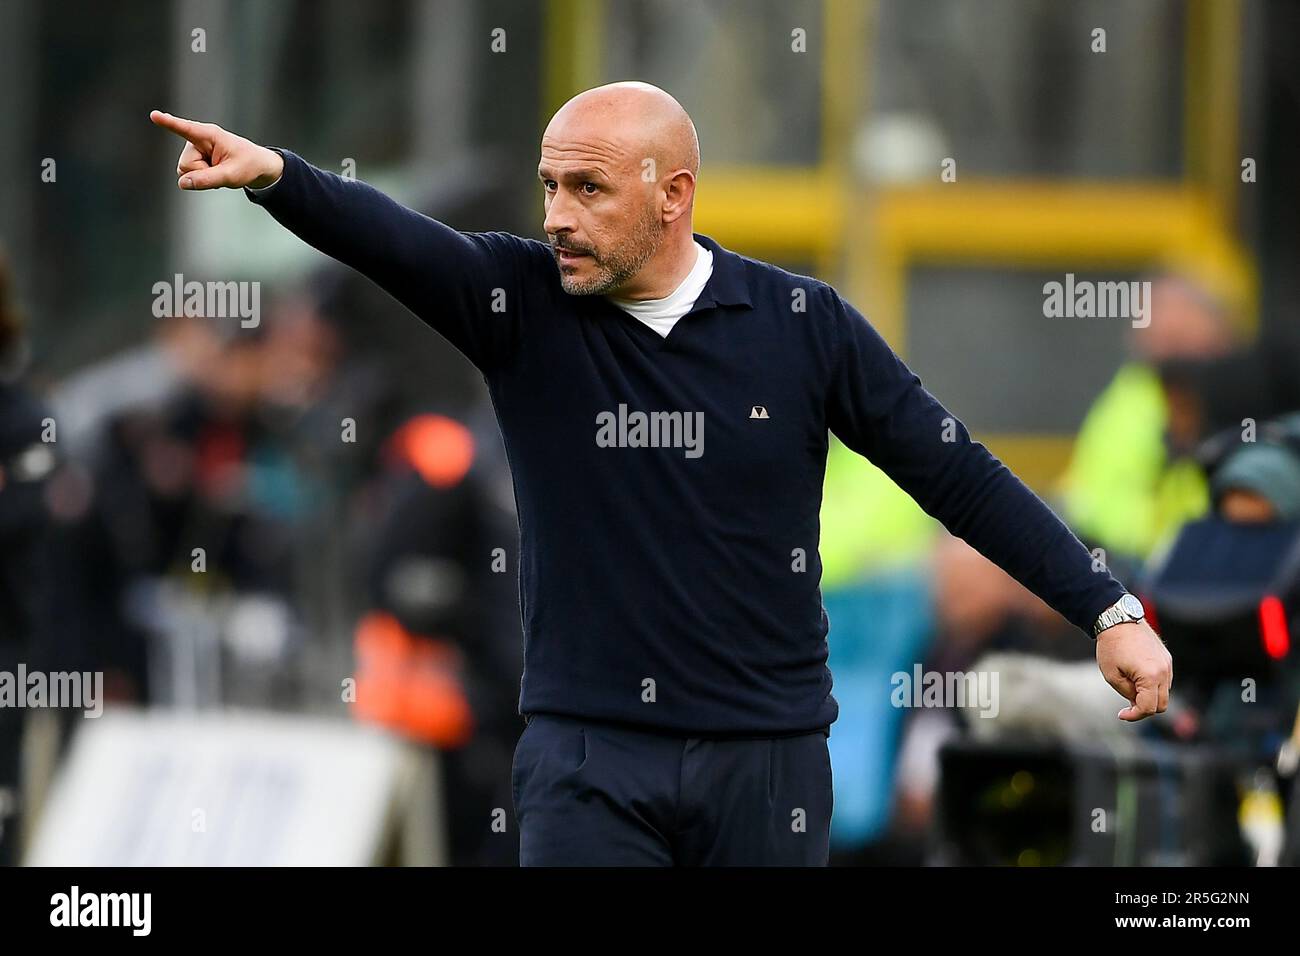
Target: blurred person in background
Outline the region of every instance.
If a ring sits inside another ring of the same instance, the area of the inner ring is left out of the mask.
[[[1186,276],[1164,275],[1152,280],[1149,326],[1131,330],[1130,343],[1133,355],[1094,402],[1081,426],[1061,487],[1066,518],[1089,546],[1105,548],[1109,565],[1122,570],[1134,567],[1184,522],[1203,515],[1210,505],[1204,476],[1190,454],[1203,434],[1196,395],[1177,374],[1164,371],[1181,363],[1223,358],[1236,346],[1229,315],[1210,294]]]
[[[280,591],[287,587],[284,535],[256,511],[255,477],[247,465],[260,437],[256,411],[262,371],[262,344],[258,336],[222,336],[207,319],[181,316],[161,321],[160,333],[206,359],[186,366],[180,387],[158,403],[121,409],[104,423],[102,437],[87,465],[91,488],[91,503],[73,533],[77,544],[67,555],[82,571],[72,577],[83,586],[85,620],[68,631],[92,635],[93,652],[122,699],[198,704],[197,674],[179,675],[170,664],[186,657],[174,643],[193,639],[193,620],[214,609],[213,601],[229,587]]]
[[[49,603],[48,516],[43,499],[45,485],[55,466],[54,445],[46,439],[46,409],[21,383],[27,364],[27,351],[12,273],[0,249],[0,670],[14,679],[19,663],[34,670],[49,628],[43,612]],[[17,840],[22,817],[20,771],[25,709],[7,701],[0,702],[0,865],[11,865],[17,861]],[[15,686],[16,693],[26,693],[26,687]]]
[[[1167,543],[1185,522],[1201,517],[1211,509],[1210,487],[1195,454],[1202,441],[1224,428],[1241,428],[1245,419],[1261,422],[1300,408],[1300,348],[1295,340],[1265,339],[1246,346],[1235,333],[1231,311],[1192,278],[1166,274],[1152,281],[1150,326],[1131,331],[1134,359],[1121,368],[1087,413],[1060,487],[1066,516],[1088,545],[1105,549],[1107,563],[1124,579],[1163,543]]]
[[[282,456],[284,478],[276,493],[277,508],[288,520],[287,564],[292,575],[285,608],[299,637],[291,660],[305,695],[337,687],[338,675],[351,667],[353,622],[366,604],[369,595],[355,574],[355,555],[373,532],[362,498],[384,471],[385,442],[402,418],[403,400],[393,378],[388,357],[360,347],[347,330],[356,323],[348,305],[340,303],[335,282],[327,273],[314,277],[307,287],[276,298],[268,318],[258,410],[276,454]],[[325,694],[307,703],[324,706],[331,702]]]
[[[1215,512],[1228,522],[1258,527],[1278,523],[1300,523],[1300,413],[1291,413],[1261,427],[1255,441],[1241,444],[1239,431],[1223,434],[1228,450],[1225,457],[1211,470],[1211,490]],[[1274,738],[1282,741],[1274,757],[1271,740],[1267,747],[1277,774],[1278,800],[1289,807],[1284,814],[1286,824],[1282,865],[1300,865],[1300,788],[1296,784],[1300,760],[1300,677],[1294,656],[1288,655],[1281,669],[1284,676],[1278,687],[1263,687],[1257,700],[1275,707]],[[1184,739],[1236,725],[1213,710],[1213,696],[1202,709],[1195,707],[1180,708],[1173,721],[1173,731]],[[1262,800],[1272,800],[1272,783],[1268,784]],[[1279,825],[1269,813],[1264,824]],[[1290,627],[1294,628],[1296,619],[1293,612]]]
[[[102,672],[105,701],[146,705],[155,699],[147,622],[158,614],[140,616],[149,603],[140,582],[157,579],[172,560],[177,529],[184,526],[193,474],[193,450],[167,428],[172,409],[193,394],[196,380],[219,370],[223,344],[211,328],[198,320],[175,318],[159,322],[152,341],[60,382],[53,394],[61,445],[67,446],[60,468],[51,476],[45,496],[51,519],[50,553],[59,591],[49,603],[49,636],[43,643],[41,661],[49,669]],[[60,711],[51,732],[39,735],[33,747],[45,765],[68,747],[79,724],[68,711]],[[123,380],[149,375],[148,385],[122,389]]]
[[[1261,865],[1274,865],[1287,839],[1292,858],[1300,848],[1300,793],[1294,785],[1300,761],[1300,676],[1293,644],[1300,606],[1300,581],[1295,557],[1300,546],[1300,413],[1294,412],[1269,420],[1231,425],[1202,442],[1196,456],[1206,469],[1213,511],[1207,518],[1186,524],[1179,535],[1149,560],[1142,585],[1162,625],[1162,633],[1186,664],[1178,702],[1163,730],[1173,742],[1206,748],[1229,756],[1240,769],[1240,823]],[[1249,361],[1251,390],[1259,381],[1258,364]],[[1292,794],[1291,811],[1284,813],[1288,793]]]
[[[1247,524],[1300,520],[1300,413],[1291,413],[1268,424],[1252,442],[1238,444],[1214,470],[1210,485],[1215,511],[1228,521]]]
[[[494,492],[505,464],[482,450],[487,443],[462,422],[440,414],[420,413],[405,421],[385,442],[382,471],[363,496],[368,533],[362,571],[368,601],[355,633],[357,676],[355,717],[382,725],[437,752],[451,865],[514,865],[519,857],[516,828],[493,830],[490,809],[510,806],[510,770],[517,729],[518,676],[522,667],[522,638],[513,570],[517,556],[513,512],[501,507]]]

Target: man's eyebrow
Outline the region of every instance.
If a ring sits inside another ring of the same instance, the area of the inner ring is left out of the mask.
[[[581,168],[568,170],[558,176],[552,173],[548,167],[542,166],[538,168],[538,178],[543,179],[561,179],[571,181],[576,181],[596,180],[607,181],[607,177],[604,172],[596,168]]]

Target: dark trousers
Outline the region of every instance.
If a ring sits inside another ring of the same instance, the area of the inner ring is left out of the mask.
[[[512,776],[514,805],[520,832],[520,866],[826,866],[829,854],[829,830],[833,802],[830,759],[826,731],[787,737],[740,740],[718,740],[678,737],[554,715],[533,714],[516,746]]]

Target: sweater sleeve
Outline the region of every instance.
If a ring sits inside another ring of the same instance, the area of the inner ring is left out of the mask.
[[[519,344],[525,248],[529,241],[503,232],[461,232],[399,204],[371,186],[314,167],[289,150],[278,149],[284,159],[284,173],[274,184],[259,190],[245,189],[248,199],[266,209],[274,219],[310,245],[370,278],[456,347],[484,373],[506,360]]]
[[[966,427],[927,391],[920,381],[861,314],[831,290],[836,336],[836,355],[827,397],[828,426],[846,445],[875,463],[925,510],[1091,637],[1094,619],[1125,592],[1121,584],[1090,553],[1054,512],[982,444],[972,439]]]

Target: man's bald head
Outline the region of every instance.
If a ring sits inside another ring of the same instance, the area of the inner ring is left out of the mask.
[[[572,294],[615,293],[637,298],[657,297],[672,291],[693,248],[691,216],[700,155],[694,123],[678,101],[662,89],[640,82],[619,82],[591,89],[572,98],[557,111],[544,132],[538,173],[546,191],[546,231],[555,249],[564,288]]]
[[[585,134],[605,138],[611,146],[640,161],[652,157],[664,173],[681,167],[698,176],[700,157],[697,133],[689,114],[674,97],[660,88],[644,82],[626,81],[604,85],[582,92],[567,101],[554,115],[543,137],[543,145],[550,138],[556,141]]]

